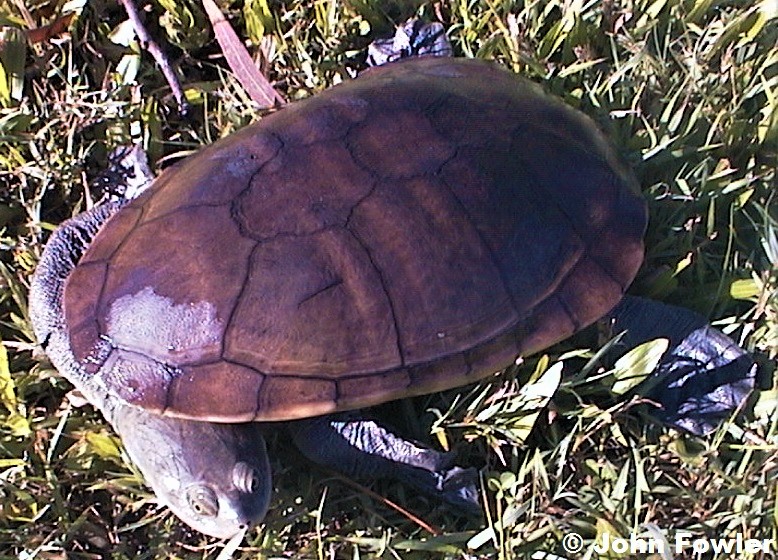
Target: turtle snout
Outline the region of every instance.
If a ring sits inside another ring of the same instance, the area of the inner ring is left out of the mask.
[[[253,465],[243,461],[238,461],[233,468],[233,484],[237,494],[237,502],[234,506],[237,514],[237,520],[241,530],[244,526],[249,527],[261,521],[266,515],[269,505],[272,488],[272,483],[269,465]]]
[[[262,478],[260,470],[243,461],[239,461],[233,469],[233,483],[238,491],[248,494],[253,494],[259,490],[262,483]]]

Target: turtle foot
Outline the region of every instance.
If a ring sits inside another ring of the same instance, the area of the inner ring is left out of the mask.
[[[636,391],[661,405],[650,414],[662,422],[698,435],[705,435],[714,431],[726,420],[740,410],[754,388],[758,367],[755,359],[728,337],[708,324],[704,317],[689,310],[637,297],[625,297],[610,315],[614,323],[614,332],[626,331],[619,344],[622,350],[631,348],[655,338],[668,338],[670,347],[644,388],[638,385]]]
[[[362,479],[377,479],[386,478],[398,480],[415,488],[428,495],[457,507],[457,511],[467,515],[477,515],[481,510],[478,498],[478,474],[475,468],[463,468],[453,465],[453,454],[440,452],[413,441],[404,439],[372,420],[362,418],[352,413],[319,417],[290,422],[289,429],[296,445],[307,458],[317,463],[340,472],[347,476]]]

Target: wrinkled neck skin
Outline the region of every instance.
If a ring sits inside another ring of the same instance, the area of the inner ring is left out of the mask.
[[[54,365],[109,421],[121,438],[128,453],[160,500],[188,525],[206,534],[220,538],[229,538],[262,519],[267,511],[272,486],[265,443],[255,424],[218,424],[165,417],[122,403],[100,383],[101,375],[89,375],[73,355],[62,304],[66,280],[103,223],[127,202],[103,204],[64,223],[50,238],[32,281],[29,299],[30,314],[35,334]]]

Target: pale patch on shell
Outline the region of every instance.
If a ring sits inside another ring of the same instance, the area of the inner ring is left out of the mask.
[[[444,64],[435,64],[423,68],[420,72],[426,75],[436,77],[458,78],[463,76],[463,72],[454,65]]]
[[[248,173],[254,173],[256,169],[274,157],[279,150],[279,142],[271,136],[257,132],[252,135],[249,141],[242,144],[235,143],[229,148],[214,151],[210,156],[211,160],[218,161],[226,173],[236,178],[243,177]]]
[[[150,286],[137,293],[120,297],[111,304],[107,321],[107,335],[113,345],[119,348],[132,351],[174,366],[219,356],[220,342],[224,326],[218,317],[214,305],[204,301],[194,303],[176,304],[170,299],[156,294]]]
[[[360,122],[366,119],[369,107],[369,103],[363,98],[353,94],[340,94],[342,95],[332,97],[331,100],[334,104],[344,107],[351,111],[349,114],[349,118],[354,122]]]
[[[239,147],[233,151],[217,153],[210,158],[214,160],[219,160],[226,173],[233,177],[240,177],[245,171],[246,160],[248,159],[248,155]]]

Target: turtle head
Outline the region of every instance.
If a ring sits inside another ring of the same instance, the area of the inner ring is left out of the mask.
[[[200,532],[219,538],[228,538],[262,520],[267,512],[272,487],[269,464],[264,440],[256,424],[222,424],[165,417],[130,406],[124,406],[114,412],[114,424],[132,460],[139,468],[159,499],[164,503],[184,522]]]
[[[30,314],[36,336],[60,372],[68,378],[85,397],[104,413],[121,437],[129,454],[161,501],[186,523],[198,531],[220,538],[232,537],[263,518],[267,510],[272,487],[265,443],[256,424],[219,424],[166,417],[122,403],[90,374],[86,373],[73,355],[70,336],[64,319],[63,294],[66,281],[104,222],[127,202],[102,204],[64,223],[51,237],[32,282],[30,297]]]

